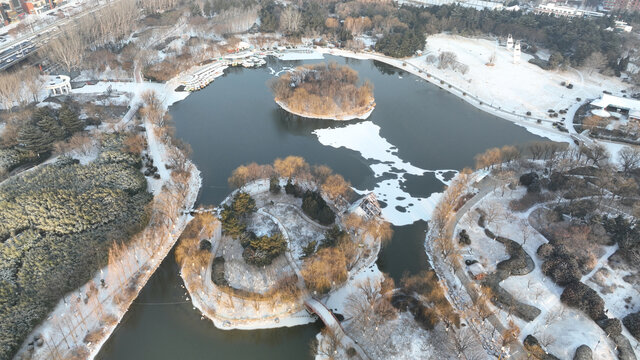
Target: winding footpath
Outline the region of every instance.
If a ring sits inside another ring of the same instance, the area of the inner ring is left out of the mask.
[[[489,176],[485,176],[477,185],[478,191],[475,196],[467,201],[455,214],[448,222],[445,227],[445,239],[453,239],[454,230],[462,217],[474,206],[495,189],[496,181]],[[454,268],[453,272],[463,286],[466,292],[474,304],[481,295],[477,291],[474,283],[469,277],[462,267]],[[510,358],[519,360],[528,358],[527,352],[519,342],[510,343]],[[495,314],[491,314],[487,319],[497,332],[501,334],[508,330]],[[434,257],[433,264],[440,268],[437,272],[440,274],[447,268],[446,265],[442,266],[436,265],[436,259],[437,251],[429,251],[430,255]],[[455,296],[449,296],[453,306],[459,309],[465,308],[465,304],[460,303]],[[448,284],[447,289],[455,289],[454,284]],[[446,281],[447,277],[443,275],[443,279]]]

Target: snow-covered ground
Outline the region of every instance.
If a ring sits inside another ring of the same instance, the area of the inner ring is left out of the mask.
[[[504,197],[500,188],[489,193],[462,217],[455,230],[455,240],[460,230],[465,229],[471,238],[471,246],[458,248],[464,260],[478,260],[480,264],[475,264],[467,268],[476,274],[493,272],[497,263],[509,258],[503,245],[487,237],[478,223],[479,214],[476,209],[482,209],[486,212],[497,209],[498,213],[495,220],[486,226],[496,234],[509,238],[521,244],[535,263],[535,269],[529,274],[522,276],[512,276],[503,281],[500,285],[519,301],[536,307],[542,311],[538,317],[529,323],[502,310],[497,311],[500,319],[505,324],[512,320],[521,328],[520,341],[530,334],[535,336],[547,351],[562,359],[572,359],[577,347],[583,344],[587,345],[594,351],[594,359],[616,359],[615,345],[603,330],[584,313],[564,305],[560,300],[563,289],[541,272],[542,259],[536,255],[537,248],[548,241],[529,224],[528,219],[535,206],[527,211],[521,213],[509,211],[509,201],[521,197],[526,191],[523,186],[515,190],[505,190]],[[629,296],[640,297],[637,288],[633,294],[627,283],[626,287],[621,286],[621,292],[603,296],[606,309],[617,309],[624,305],[623,298]],[[603,251],[599,262],[606,263],[611,251]],[[635,341],[626,331],[625,335],[635,346]],[[620,316],[619,311],[610,311],[611,315]],[[589,282],[584,282],[597,290],[597,286]]]
[[[576,98],[589,99],[599,97],[604,89],[620,95],[620,91],[628,87],[617,78],[604,76],[596,72],[571,68],[565,71],[558,70],[552,71],[545,70],[527,62],[533,57],[522,52],[520,63],[513,63],[513,52],[497,45],[497,41],[444,34],[428,36],[426,50],[422,56],[410,60],[411,63],[424,65],[426,57],[430,55],[438,56],[440,52],[451,51],[457,55],[457,60],[470,68],[465,75],[450,69],[442,70],[433,65],[428,66],[429,71],[442,76],[448,81],[461,88],[484,99],[490,104],[498,105],[505,109],[532,112],[532,116],[547,117],[547,109],[559,110],[567,108],[576,102]],[[486,66],[494,52],[496,57],[494,66]],[[561,85],[562,82],[574,85],[573,90]]]

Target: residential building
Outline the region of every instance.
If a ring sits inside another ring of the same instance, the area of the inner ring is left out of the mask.
[[[640,11],[640,0],[603,0],[603,8],[608,11],[615,10],[620,10],[632,12],[635,11]]]
[[[13,22],[18,20],[24,17],[24,11],[22,5],[19,0],[0,0],[0,12],[2,12],[2,16],[6,22]]]
[[[49,5],[47,1],[45,0],[28,0],[22,2],[22,6],[25,12],[29,14],[39,14],[49,9]]]

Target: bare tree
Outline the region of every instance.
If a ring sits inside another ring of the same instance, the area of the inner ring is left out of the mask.
[[[640,148],[626,146],[621,150],[619,151],[618,156],[619,163],[625,175],[627,175],[632,172],[636,170],[640,165]]]
[[[438,68],[441,69],[445,69],[449,67],[453,67],[457,61],[457,56],[455,53],[448,51],[444,51],[439,54],[438,63]]]
[[[588,160],[591,160],[594,165],[600,166],[601,162],[609,158],[609,154],[607,150],[602,144],[597,144],[592,147],[588,147],[583,145],[580,147],[580,151],[584,153]]]
[[[528,146],[528,149],[531,154],[533,160],[537,160],[542,158],[542,156],[544,153],[544,142],[534,142]]]
[[[280,18],[280,30],[286,33],[291,34],[297,32],[301,23],[301,19],[302,17],[300,12],[291,5],[286,7],[286,9],[281,13]]]
[[[17,96],[19,92],[15,89],[19,89],[21,81],[16,73],[8,73],[4,72],[6,73],[0,74],[0,102],[3,108],[9,111],[11,111],[18,99]]]
[[[39,91],[43,89],[44,82],[43,78],[42,78],[38,69],[34,67],[26,67],[23,71],[19,72],[22,74],[21,78],[27,91],[31,96],[34,103],[39,101],[38,95]]]
[[[60,35],[47,43],[47,44],[43,49],[42,54],[54,62],[63,65],[68,72],[77,67],[81,64],[84,56],[86,44],[85,40],[76,27],[68,26]]]
[[[319,356],[324,359],[329,360],[337,360],[339,357],[338,351],[340,347],[340,343],[332,331],[325,327],[321,330],[322,339],[321,341],[315,340],[312,343],[310,351],[313,357]]]
[[[605,56],[600,52],[595,52],[585,59],[584,66],[585,68],[589,69],[589,74],[591,75],[595,69],[599,71],[603,69],[606,65],[607,64],[607,60]]]

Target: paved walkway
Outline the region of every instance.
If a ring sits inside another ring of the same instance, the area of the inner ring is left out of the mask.
[[[304,279],[302,275],[299,267],[295,261],[288,245],[287,246],[287,251],[285,251],[285,256],[290,266],[294,271],[296,275],[298,285],[300,289],[306,289],[306,284],[304,283]],[[261,208],[256,211],[259,213],[269,217],[276,223],[288,244],[290,237],[286,228],[279,219],[275,215],[271,214],[262,208]]]

